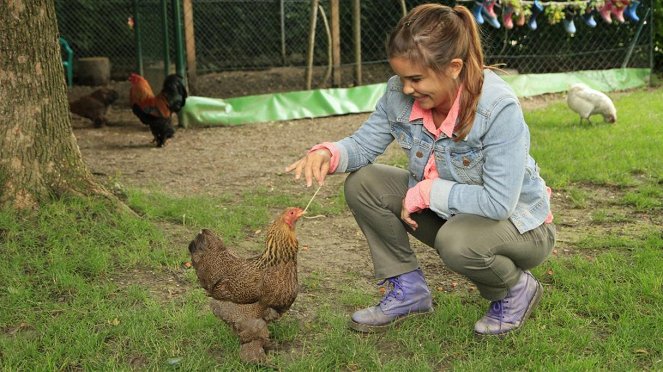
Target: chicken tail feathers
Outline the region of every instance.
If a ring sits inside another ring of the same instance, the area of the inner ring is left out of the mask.
[[[171,74],[165,78],[161,94],[162,93],[166,99],[167,104],[170,111],[177,113],[184,107],[188,94],[182,77],[176,74]]]

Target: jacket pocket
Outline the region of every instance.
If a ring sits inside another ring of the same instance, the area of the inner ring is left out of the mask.
[[[451,170],[454,174],[455,178],[460,182],[468,184],[474,184],[478,185],[483,184],[482,176],[484,160],[484,155],[481,150],[468,148],[464,149],[459,149],[449,148],[449,162],[451,165]]]
[[[407,151],[411,149],[413,144],[413,140],[409,128],[405,128],[401,125],[392,123],[391,128],[391,133],[400,146],[402,148]]]

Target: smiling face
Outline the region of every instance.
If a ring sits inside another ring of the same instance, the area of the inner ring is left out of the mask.
[[[394,57],[388,60],[394,72],[399,76],[403,86],[403,93],[411,96],[419,103],[422,108],[441,112],[445,113],[449,111],[455,97],[458,86],[456,79],[462,68],[462,61],[459,59],[452,60],[444,71],[435,71],[428,67],[425,67],[420,64],[414,63],[409,59],[405,57]]]

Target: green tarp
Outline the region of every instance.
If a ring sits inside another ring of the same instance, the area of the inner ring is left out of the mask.
[[[192,96],[188,98],[180,117],[184,126],[236,125],[250,123],[320,117],[373,111],[378,100],[385,91],[386,83],[347,88],[324,89],[260,95],[223,99]],[[506,82],[510,84],[519,97],[527,97],[550,93],[565,92],[572,83],[582,82],[594,88],[605,92],[640,87],[648,84],[650,76],[650,69],[636,69],[631,68],[607,70],[525,75],[502,75]]]

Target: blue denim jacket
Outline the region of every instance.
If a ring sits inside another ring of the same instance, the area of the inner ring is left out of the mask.
[[[472,129],[464,140],[456,142],[442,133],[437,140],[424,128],[422,119],[409,121],[414,99],[402,93],[402,84],[397,76],[392,77],[388,82],[386,91],[377,104],[376,109],[355,133],[335,143],[340,153],[339,164],[335,172],[351,172],[373,162],[395,139],[408,156],[409,188],[423,179],[424,167],[433,153],[439,175],[432,185],[430,199],[430,209],[446,220],[455,214],[475,214],[498,220],[510,219],[521,234],[543,224],[550,210],[550,204],[544,180],[540,177],[537,164],[529,154],[530,136],[518,99],[510,87],[492,71],[485,69],[483,87]]]

